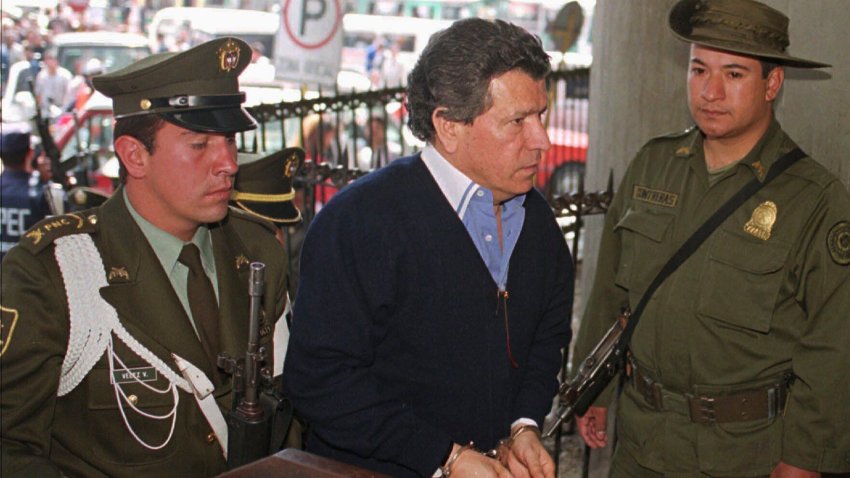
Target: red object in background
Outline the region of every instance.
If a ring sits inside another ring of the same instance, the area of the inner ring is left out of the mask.
[[[551,177],[558,167],[567,163],[585,163],[587,158],[588,136],[585,132],[550,127],[548,130],[551,146],[541,161],[535,180],[536,186],[541,190],[545,190]]]
[[[68,6],[74,11],[80,13],[86,10],[89,4],[89,0],[67,0]]]

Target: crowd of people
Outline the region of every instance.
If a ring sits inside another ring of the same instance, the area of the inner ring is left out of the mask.
[[[26,231],[3,257],[0,305],[0,431],[2,476],[214,476],[243,463],[233,457],[266,455],[284,446],[295,446],[347,466],[392,477],[488,477],[555,478],[555,464],[539,432],[556,396],[562,357],[572,341],[574,261],[547,201],[533,186],[539,160],[551,145],[544,122],[551,65],[538,37],[506,21],[467,18],[433,35],[407,79],[409,128],[426,146],[343,187],[315,216],[303,240],[298,277],[292,277],[280,227],[300,221],[292,177],[306,154],[296,147],[249,160],[237,153],[236,135],[257,127],[240,94],[239,76],[258,52],[240,38],[223,37],[183,50],[149,56],[125,68],[92,77],[91,86],[113,102],[115,152],[121,163],[119,190],[101,206],[28,224],[26,214],[4,215],[4,226]],[[789,17],[755,0],[678,0],[666,19],[673,36],[689,44],[687,102],[694,125],[681,132],[650,139],[631,162],[606,215],[595,276],[574,355],[581,359],[594,349],[622,310],[632,310],[629,348],[617,410],[618,440],[611,477],[722,476],[820,477],[824,473],[850,473],[850,368],[850,194],[842,182],[799,148],[775,118],[776,103],[789,68],[823,68],[831,65],[789,54]],[[608,407],[616,389],[614,382],[575,423],[587,446],[607,446]],[[27,190],[17,173],[30,154],[25,130],[3,130],[2,154],[18,190]],[[274,388],[274,398],[295,411],[262,421],[272,411],[255,397],[260,382]],[[264,364],[266,372],[241,369],[231,357]],[[320,135],[309,148],[325,149]]]

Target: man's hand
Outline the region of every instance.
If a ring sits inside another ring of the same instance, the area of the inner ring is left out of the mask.
[[[583,416],[577,418],[577,423],[581,437],[590,448],[602,448],[607,446],[607,407],[597,407],[591,406]]]
[[[514,436],[517,426],[512,432],[513,439],[508,446],[503,448],[500,459],[504,465],[508,467],[512,475],[517,478],[555,478],[555,465],[552,458],[542,445],[539,433],[534,431],[537,429],[528,429]]]
[[[466,450],[458,457],[451,467],[450,476],[454,478],[474,477],[477,478],[512,478],[511,474],[499,461],[495,460],[473,450]],[[459,445],[455,444],[455,448],[452,451],[453,454]]]
[[[772,478],[820,478],[821,474],[818,472],[805,470],[785,463],[780,461],[769,477]]]

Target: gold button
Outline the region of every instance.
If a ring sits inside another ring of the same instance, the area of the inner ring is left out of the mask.
[[[147,110],[151,108],[152,104],[150,100],[148,99],[142,99],[140,102],[140,108],[143,110]]]
[[[216,441],[216,437],[214,433],[212,432],[210,432],[207,436],[207,442],[211,444],[215,442]]]
[[[98,219],[96,215],[92,215],[88,217],[88,220],[91,225],[93,225],[97,224]]]
[[[137,405],[138,401],[138,399],[137,395],[133,394],[132,394],[127,397],[127,399],[131,405],[135,405],[133,406]]]

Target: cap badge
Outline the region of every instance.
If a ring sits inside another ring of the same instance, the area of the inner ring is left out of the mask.
[[[297,156],[294,154],[289,157],[285,163],[284,168],[284,177],[289,178],[293,176],[295,172],[295,168],[297,167]]]
[[[777,205],[771,201],[766,201],[755,208],[749,221],[744,226],[744,231],[755,237],[765,241],[769,239],[771,234],[772,228],[777,217]]]
[[[759,179],[763,179],[766,173],[765,168],[761,162],[761,161],[758,160],[752,163],[752,167],[756,170]]]
[[[830,255],[834,262],[840,265],[845,266],[850,265],[850,222],[842,221],[832,227],[828,233],[827,244]]]
[[[239,62],[240,52],[239,46],[233,40],[227,40],[223,46],[219,48],[218,52],[219,60],[219,67],[221,71],[228,72],[237,68]]]

